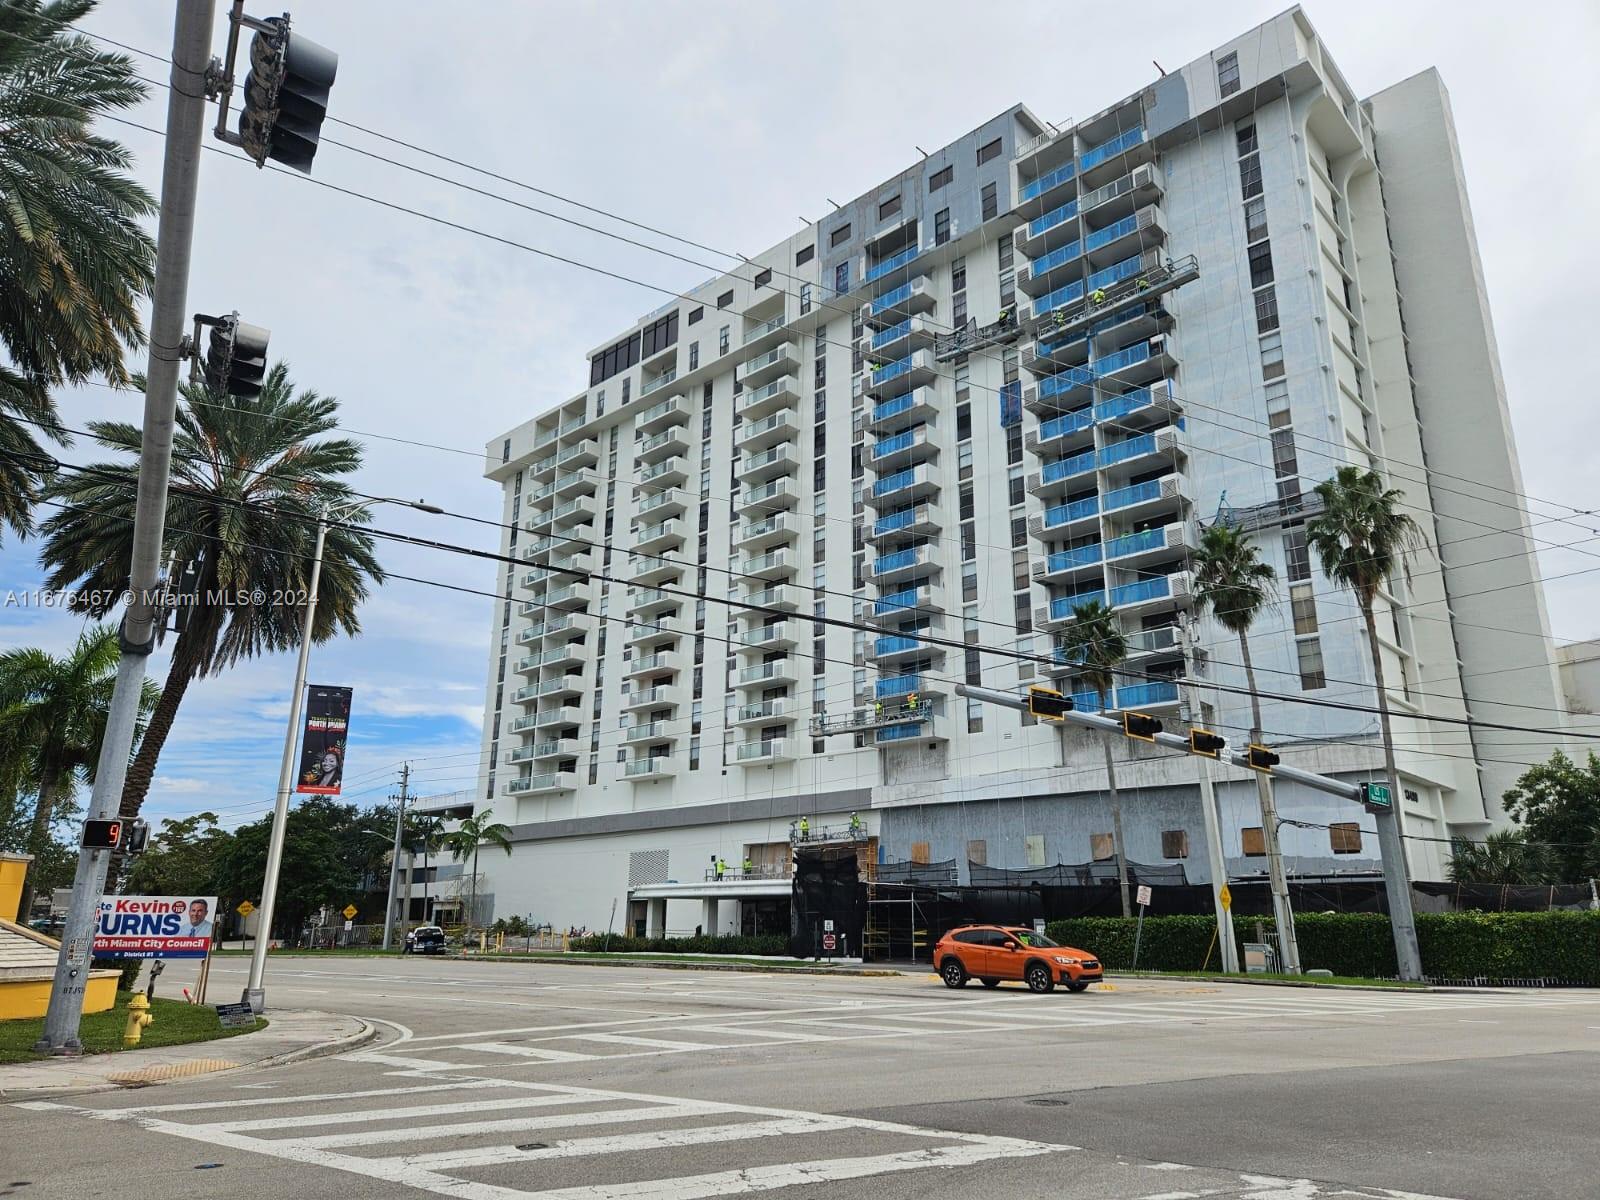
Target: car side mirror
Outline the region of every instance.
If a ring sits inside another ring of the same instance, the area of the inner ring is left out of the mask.
[[[1014,951],[1018,949],[1018,943],[1014,941],[1007,941],[1003,944],[1003,948],[1009,951]]]

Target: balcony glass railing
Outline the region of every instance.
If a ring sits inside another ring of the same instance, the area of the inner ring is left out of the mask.
[[[1049,271],[1066,264],[1080,257],[1085,248],[1081,241],[1075,240],[1030,262],[1031,277],[1036,278]]]
[[[1051,483],[1095,470],[1096,453],[1092,450],[1084,453],[1046,463],[1041,471],[1041,482]]]
[[[924,476],[920,476],[916,468],[910,468],[878,480],[873,484],[873,496],[877,497],[890,494],[894,492],[911,486]]]
[[[1102,498],[1105,510],[1109,511],[1160,498],[1161,494],[1161,480],[1151,480],[1143,483],[1107,492]]]
[[[735,711],[735,719],[742,721],[781,717],[785,715],[785,702],[781,700],[771,700],[753,704],[739,706]]]
[[[874,522],[874,534],[879,536],[894,532],[914,524],[917,518],[918,510],[917,506],[911,506],[886,515]]]
[[[1170,703],[1178,701],[1178,686],[1176,682],[1157,681],[1118,688],[1116,695],[1116,702],[1119,708],[1138,708],[1163,703]]]
[[[1069,596],[1060,597],[1051,601],[1050,608],[1051,619],[1060,620],[1072,618],[1075,608],[1090,603],[1104,603],[1105,595],[1103,589],[1096,589]]]
[[[1142,266],[1140,256],[1135,255],[1088,276],[1087,284],[1091,289],[1107,287],[1138,272]]]
[[[1077,567],[1093,565],[1102,561],[1102,544],[1096,543],[1050,554],[1047,559],[1047,570],[1052,573]]]
[[[1084,295],[1084,284],[1080,281],[1074,281],[1054,290],[1035,300],[1033,312],[1035,316],[1043,315],[1078,300]]]
[[[787,551],[782,549],[747,559],[743,570],[747,573],[759,573],[767,570],[786,567],[790,565]]]
[[[1096,402],[1093,407],[1094,419],[1101,422],[1117,420],[1152,404],[1156,400],[1149,388],[1143,388]]]
[[[777,679],[790,674],[790,668],[786,660],[779,662],[762,664],[746,668],[739,673],[739,683],[744,684],[760,683]]]
[[[910,299],[913,290],[911,284],[906,283],[882,295],[873,301],[870,308],[871,315],[875,317],[892,311],[898,306]]]
[[[867,269],[863,277],[863,282],[869,283],[913,261],[919,253],[919,247],[913,246],[902,252]]]
[[[1143,602],[1170,596],[1170,581],[1165,576],[1114,587],[1111,592],[1111,604],[1115,606]]]
[[[1040,424],[1040,441],[1047,441],[1091,428],[1094,422],[1093,410],[1087,408],[1049,419]]]
[[[922,682],[920,675],[912,674],[881,678],[875,682],[875,698],[880,699],[906,696],[914,692],[921,692]]]
[[[1163,548],[1166,543],[1165,528],[1156,528],[1114,538],[1105,544],[1106,558],[1112,559],[1149,550]]]
[[[1097,374],[1105,375],[1148,360],[1151,356],[1151,346],[1147,343],[1139,343],[1096,360],[1094,367]]]
[[[675,441],[684,441],[682,432],[678,430],[669,430],[648,437],[639,443],[637,453],[645,453]]]
[[[1106,446],[1099,451],[1098,459],[1102,466],[1107,466],[1156,452],[1156,437],[1152,434],[1145,434],[1116,442]]]
[[[1083,242],[1084,251],[1089,252],[1136,231],[1138,224],[1137,214],[1129,216],[1086,236]]]
[[[633,759],[625,762],[625,777],[647,776],[662,773],[667,769],[669,759],[664,756],[653,756],[647,758]]]
[[[675,368],[669,370],[658,376],[643,383],[640,390],[640,396],[648,395],[661,388],[671,383],[677,378],[677,372]]]
[[[780,315],[746,332],[742,341],[747,344],[782,328],[786,323],[786,316]]]
[[[1078,211],[1078,202],[1074,200],[1056,208],[1029,222],[1028,229],[1028,236],[1035,237],[1075,217]],[[1021,198],[1025,200],[1029,198],[1025,193]]]
[[[918,549],[914,548],[896,552],[888,555],[880,556],[874,564],[874,574],[879,575],[917,565],[920,561]]]
[[[1065,504],[1053,506],[1047,509],[1044,516],[1045,527],[1053,526],[1095,515],[1099,512],[1099,498],[1092,496]]]
[[[1067,163],[1022,186],[1019,192],[1019,201],[1027,201],[1053,188],[1071,180],[1076,173],[1077,168],[1075,163]]]
[[[875,651],[878,656],[915,650],[924,644],[916,637],[901,635],[890,635],[877,638],[875,642]]]
[[[754,389],[746,391],[740,398],[741,405],[745,407],[763,402],[765,400],[793,390],[792,385],[788,379],[780,379]]]
[[[740,440],[745,441],[786,427],[793,428],[794,424],[787,411],[776,413],[760,420],[745,424],[740,435]]]
[[[786,443],[754,454],[743,460],[742,469],[746,471],[759,470],[767,466],[793,461],[792,447]]]
[[[909,373],[912,369],[913,363],[913,357],[908,355],[891,363],[885,364],[873,370],[871,377],[871,385],[876,387]]]
[[[903,740],[913,740],[924,736],[920,721],[897,724],[878,729],[876,736],[876,743],[882,743]]]
[[[744,503],[752,505],[776,499],[789,498],[794,494],[790,486],[790,481],[784,477],[755,488],[747,490],[743,495]]]
[[[743,368],[743,374],[747,375],[753,372],[762,370],[769,366],[775,365],[782,361],[791,354],[791,344],[785,344],[778,347],[746,362]]]
[[[1092,385],[1096,377],[1096,371],[1088,367],[1071,367],[1057,375],[1048,377],[1040,382],[1038,394],[1041,399],[1049,398]]]
[[[1079,157],[1077,164],[1079,170],[1087,171],[1114,156],[1144,141],[1145,133],[1142,127],[1134,127],[1090,149]]]
[[[910,448],[919,441],[917,430],[910,430],[887,438],[881,439],[874,444],[872,456],[874,460],[892,455]]]
[[[917,403],[917,392],[912,392],[875,405],[873,411],[873,422],[881,422],[892,418],[908,411]]]
[[[895,325],[874,334],[871,340],[871,347],[874,351],[892,343],[909,334],[911,322],[909,317]]]

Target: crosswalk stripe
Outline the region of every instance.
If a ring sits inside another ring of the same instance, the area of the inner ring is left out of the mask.
[[[570,1127],[617,1124],[721,1114],[728,1112],[724,1106],[692,1101],[676,1101],[631,1109],[615,1109],[458,1123],[424,1131],[429,1134],[458,1137]],[[344,1146],[360,1146],[418,1141],[419,1129],[412,1127],[399,1129],[382,1129],[274,1140],[272,1144],[308,1149],[329,1149]],[[382,1111],[371,1114],[373,1120],[382,1119]]]
[[[724,1048],[701,1043],[676,1041],[619,1034],[575,1034],[572,1039],[622,1045],[683,1051]]]
[[[346,1092],[245,1098],[215,1101],[193,1101],[182,1103],[151,1105],[125,1106],[114,1110],[121,1114],[151,1114],[173,1112],[197,1112],[220,1109],[249,1108],[266,1106],[301,1105],[325,1101],[340,1101],[391,1096],[404,1098],[411,1095],[464,1090],[468,1085],[457,1082],[408,1087],[395,1087]],[[17,1107],[30,1107],[27,1103]]]
[[[483,1043],[466,1043],[452,1048],[460,1050],[480,1051],[500,1055],[531,1058],[554,1062],[577,1061],[588,1061],[602,1056],[551,1049],[540,1046],[521,1045],[497,1042],[485,1042]]]
[[[352,1110],[330,1113],[307,1114],[215,1123],[212,1127],[237,1132],[249,1132],[419,1118],[432,1118],[477,1112],[579,1104],[596,1102],[589,1098],[558,1094],[501,1098],[429,1105],[369,1110]]]
[[[806,1040],[807,1035],[797,1032],[787,1032],[779,1030],[770,1030],[752,1025],[698,1025],[674,1027],[681,1030],[712,1034],[720,1037],[733,1036],[740,1036],[767,1039],[776,1042],[792,1042]]]

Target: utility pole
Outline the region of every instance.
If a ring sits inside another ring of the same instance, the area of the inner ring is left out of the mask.
[[[1279,834],[1279,819],[1276,811],[1272,777],[1267,772],[1256,772],[1256,785],[1266,851],[1276,927],[1278,931],[1283,970],[1290,974],[1302,973],[1291,899],[1289,894]],[[1260,743],[1261,731],[1252,729],[1252,743]]]
[[[89,818],[106,819],[117,814],[130,756],[147,660],[154,648],[159,616],[157,604],[180,363],[185,353],[187,295],[215,0],[179,0],[175,18],[145,399],[127,604],[120,630],[121,655],[99,753]],[[81,849],[42,1035],[35,1051],[74,1055],[82,1053],[79,1031],[99,904],[112,851]]]
[[[401,779],[392,852],[391,870],[386,911],[382,950],[390,949],[394,923],[395,905],[406,803],[408,796],[409,762],[402,764]]]
[[[1231,918],[1231,903],[1223,903],[1223,890],[1228,882],[1228,871],[1220,833],[1220,819],[1208,758],[1198,757],[1200,792],[1208,858],[1212,874],[1211,885],[1224,973],[1235,973],[1239,971],[1238,951]],[[1190,726],[1203,724],[1191,685],[1185,682],[1181,689],[1183,718]],[[1177,623],[1186,676],[1192,671],[1192,647],[1188,620],[1180,613]]]

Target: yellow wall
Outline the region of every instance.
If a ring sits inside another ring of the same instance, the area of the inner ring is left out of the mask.
[[[32,860],[31,856],[7,853],[0,853],[0,920],[17,921],[22,888],[27,869]]]
[[[53,980],[45,978],[37,980],[0,982],[0,1020],[45,1016]],[[92,973],[87,987],[83,1013],[94,1013],[109,1010],[114,1006],[119,973],[114,971],[97,971]]]

